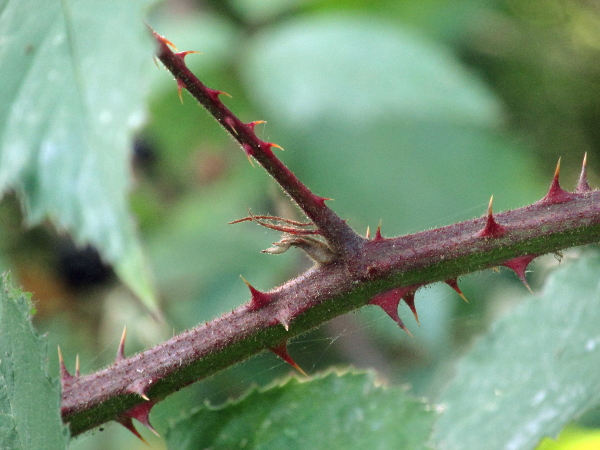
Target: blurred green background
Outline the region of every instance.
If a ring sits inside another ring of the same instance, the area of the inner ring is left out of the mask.
[[[161,2],[147,14],[150,25],[182,49],[204,52],[185,58],[192,70],[209,86],[232,94],[223,101],[244,121],[267,120],[256,128],[258,135],[287,149],[278,155],[316,194],[336,199],[329,204],[360,233],[382,221],[383,236],[397,236],[483,215],[492,193],[496,211],[523,206],[544,196],[558,157],[562,157],[562,181],[567,189],[575,184],[584,152],[588,152],[590,184],[597,187],[600,156],[600,4],[583,0],[460,0],[452,2],[437,0],[366,1],[360,0],[190,0]],[[136,352],[242,304],[249,296],[239,274],[260,289],[267,290],[302,272],[310,263],[297,251],[275,256],[261,254],[279,235],[249,223],[226,225],[251,211],[300,219],[299,213],[259,167],[253,168],[231,138],[184,91],[181,105],[171,74],[149,65],[149,120],[131,149],[135,184],[131,199],[160,295],[167,325],[158,324],[145,314],[91,248],[80,250],[48,224],[28,230],[22,228],[18,202],[8,197],[0,206],[2,258],[37,302],[36,326],[50,335],[51,347],[59,342],[69,362],[79,353],[85,373],[112,362],[123,326],[128,326],[127,353]],[[499,274],[490,271],[462,277],[459,283],[470,303],[466,305],[446,284],[421,289],[415,298],[421,321],[419,328],[404,305],[400,312],[415,338],[408,337],[379,310],[368,308],[336,320],[290,343],[291,356],[309,373],[334,365],[376,368],[390,383],[410,383],[412,393],[434,399],[451,372],[454,359],[496,317],[528,294],[513,274],[503,271]],[[264,354],[189,388],[155,407],[151,421],[163,433],[170,420],[205,400],[216,403],[240,394],[254,383],[265,385],[291,369],[272,355]],[[134,439],[122,428],[112,425],[79,438],[72,448],[131,448]],[[534,291],[557,260],[550,255],[533,264],[529,280]],[[594,428],[599,423],[592,414],[581,423]],[[141,430],[157,449],[164,444]]]

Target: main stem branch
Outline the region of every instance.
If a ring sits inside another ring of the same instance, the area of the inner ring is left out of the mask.
[[[417,285],[452,279],[464,274],[496,266],[518,256],[554,252],[566,248],[600,241],[600,191],[576,195],[564,203],[552,205],[534,205],[496,215],[494,219],[508,231],[500,238],[484,238],[478,233],[485,227],[486,217],[397,238],[368,240],[351,264],[357,269],[350,272],[345,264],[335,263],[315,267],[296,278],[269,292],[273,302],[253,312],[246,304],[212,321],[185,332],[158,346],[129,358],[121,359],[111,366],[93,374],[66,379],[63,389],[62,415],[74,435],[120,417],[124,412],[147,401],[132,392],[145,385],[144,393],[153,403],[184,387],[297,335],[301,334],[338,316],[366,305],[373,296],[392,288]],[[290,320],[288,331],[273,319],[283,314]]]

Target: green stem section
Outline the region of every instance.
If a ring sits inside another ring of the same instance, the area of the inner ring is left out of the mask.
[[[230,313],[181,334],[158,346],[131,357],[120,360],[111,366],[92,374],[64,379],[62,413],[74,436],[120,416],[131,408],[147,401],[133,392],[135,387],[144,386],[144,392],[154,403],[184,387],[324,323],[338,316],[366,305],[373,296],[392,288],[424,284],[456,278],[461,275],[496,266],[518,256],[542,254],[600,241],[600,191],[573,194],[564,202],[551,205],[537,204],[493,216],[506,232],[499,237],[483,238],[477,234],[485,225],[485,217],[419,233],[395,238],[366,240],[350,255],[333,263],[314,267],[298,277],[267,293],[272,301],[257,311],[244,304]],[[277,319],[283,317],[291,323],[288,331]]]

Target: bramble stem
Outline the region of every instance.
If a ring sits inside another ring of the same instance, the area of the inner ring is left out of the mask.
[[[111,420],[131,419],[131,410],[146,414],[154,404],[187,385],[212,375],[265,349],[281,349],[282,343],[338,316],[364,306],[376,295],[398,288],[420,286],[439,281],[454,281],[458,276],[507,263],[518,257],[539,255],[600,241],[600,191],[590,191],[583,175],[576,193],[566,193],[558,185],[558,169],[549,192],[541,201],[526,207],[492,216],[491,204],[487,216],[411,235],[388,239],[382,237],[379,230],[373,239],[365,239],[359,236],[324,203],[324,199],[313,194],[271,151],[272,144],[260,140],[253,131],[254,124],[244,124],[218,100],[219,92],[206,87],[188,70],[183,61],[185,53],[175,54],[168,48],[166,40],[155,33],[159,48],[159,58],[183,86],[236,138],[248,155],[254,157],[288,193],[317,227],[339,257],[330,262],[316,265],[303,274],[264,294],[251,287],[252,301],[216,319],[187,331],[153,348],[125,359],[120,349],[115,364],[86,376],[63,374],[62,415],[74,436]]]
[[[152,31],[158,45],[157,57],[173,75],[179,84],[187,89],[190,93],[240,144],[248,156],[254,158],[275,180],[317,227],[322,235],[328,242],[332,250],[344,257],[359,250],[363,240],[350,226],[325,204],[325,198],[316,195],[296,177],[293,173],[271,150],[274,144],[261,140],[254,132],[254,123],[244,123],[222,103],[218,96],[224,93],[205,86],[187,67],[184,61],[185,52],[179,53],[173,52],[164,38]]]

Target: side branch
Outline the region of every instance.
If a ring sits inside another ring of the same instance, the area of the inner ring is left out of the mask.
[[[286,357],[282,343],[342,314],[367,305],[375,296],[400,288],[413,288],[437,281],[455,280],[460,275],[500,265],[517,267],[513,261],[530,260],[533,256],[600,241],[600,191],[563,194],[559,202],[549,196],[530,206],[492,216],[491,211],[484,217],[403,237],[385,239],[379,235],[364,244],[352,263],[358,270],[350,272],[341,261],[316,266],[298,277],[267,293],[261,293],[251,288],[252,297],[268,296],[270,301],[259,304],[252,301],[223,316],[185,332],[158,346],[129,358],[124,358],[121,352],[113,365],[90,375],[63,376],[62,416],[65,422],[69,423],[72,435],[76,435],[110,420],[131,421],[131,417],[147,419],[151,407],[169,394],[266,349],[274,349]],[[484,233],[492,219],[499,226],[494,233]]]
[[[239,143],[249,158],[254,158],[276,181],[301,209],[304,213],[318,228],[321,234],[328,242],[332,250],[343,256],[356,252],[360,247],[363,239],[332,210],[325,205],[326,198],[318,196],[311,192],[273,153],[272,147],[280,147],[275,144],[261,140],[255,133],[254,129],[257,122],[244,123],[229,109],[223,104],[219,98],[224,92],[208,88],[189,70],[184,61],[187,52],[174,53],[169,47],[170,42],[153,31],[152,32],[158,44],[157,57],[173,75],[178,83],[178,88],[184,87]]]

